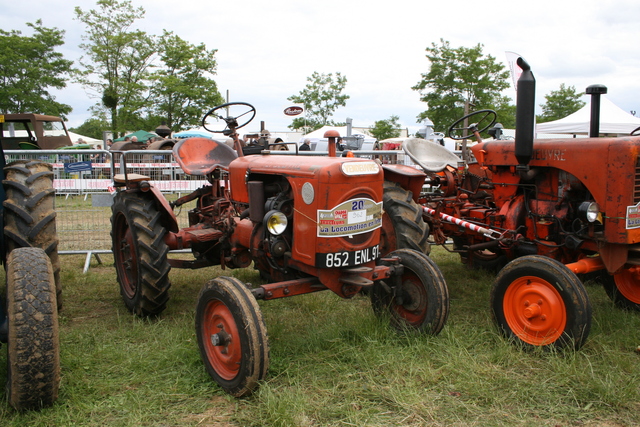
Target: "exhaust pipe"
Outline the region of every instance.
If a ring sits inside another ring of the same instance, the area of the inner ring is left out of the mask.
[[[535,113],[535,79],[528,63],[520,56],[517,60],[517,64],[523,71],[518,81],[517,87],[516,108],[515,156],[519,163],[518,169],[528,169],[528,165],[533,153],[533,144]]]
[[[589,137],[595,138],[599,137],[600,111],[600,94],[606,94],[607,90],[606,86],[599,84],[595,84],[587,87],[585,93],[591,95],[591,111],[590,126]]]

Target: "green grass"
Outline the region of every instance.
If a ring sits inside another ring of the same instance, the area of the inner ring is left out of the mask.
[[[60,313],[62,374],[60,397],[54,406],[38,412],[15,413],[5,401],[0,407],[0,426],[65,426],[401,426],[456,425],[630,426],[640,424],[640,355],[635,351],[640,342],[640,315],[615,309],[600,287],[586,283],[594,314],[591,335],[580,352],[523,352],[499,337],[489,317],[489,296],[493,275],[465,269],[455,256],[436,248],[432,255],[446,277],[452,299],[448,324],[438,337],[399,335],[389,328],[386,321],[375,317],[365,296],[343,301],[329,291],[260,303],[270,337],[270,369],[266,380],[252,397],[237,400],[223,393],[207,375],[199,356],[194,330],[194,313],[198,291],[206,281],[218,275],[232,275],[248,282],[261,283],[257,274],[251,270],[172,270],[171,301],[159,320],[138,319],[127,312],[120,298],[111,258],[104,255],[102,266],[93,261],[89,274],[83,275],[84,256],[63,256],[64,310]],[[5,346],[0,354],[0,367],[5,365]],[[4,383],[6,372],[1,369],[0,381]]]

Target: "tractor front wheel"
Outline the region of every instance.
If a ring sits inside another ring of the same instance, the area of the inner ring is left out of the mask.
[[[7,392],[10,404],[17,410],[30,410],[50,406],[57,399],[60,380],[60,363],[58,317],[54,273],[50,260],[42,248],[16,248],[10,252],[6,263],[8,328],[7,379]]]
[[[624,269],[613,275],[611,275],[604,271],[598,276],[598,280],[602,283],[605,290],[609,297],[618,307],[629,310],[640,311],[640,267],[635,266]]]
[[[141,316],[152,316],[160,314],[166,307],[170,285],[169,277],[170,267],[167,260],[167,256],[169,249],[163,239],[166,231],[160,220],[160,213],[156,207],[154,199],[134,193],[120,192],[116,194],[112,208],[112,247],[119,286],[121,295],[126,306],[131,312]]]
[[[240,280],[229,277],[219,277],[209,281],[201,290],[198,298],[195,321],[196,333],[201,356],[208,373],[221,388],[233,396],[240,397],[251,394],[266,375],[269,363],[269,347],[265,324],[259,307],[254,297]]]
[[[437,336],[445,325],[449,310],[449,295],[445,280],[441,272],[435,263],[423,253],[409,249],[399,249],[389,254],[386,258],[399,257],[403,273],[399,276],[375,282],[370,293],[371,300],[374,311],[378,316],[388,312],[392,327],[400,331],[411,329]],[[388,262],[383,259],[381,263]]]
[[[493,319],[504,336],[525,347],[553,347],[559,349],[568,348],[579,349],[587,339],[591,323],[591,306],[585,289],[578,277],[561,263],[548,257],[532,255],[515,259],[506,265],[497,276],[492,289],[490,300]]]

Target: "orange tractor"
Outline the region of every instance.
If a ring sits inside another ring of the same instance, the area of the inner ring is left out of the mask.
[[[202,125],[213,132],[221,132],[234,141],[234,148],[206,138],[190,138],[178,142],[173,149],[174,156],[186,174],[206,177],[209,184],[173,202],[167,201],[159,190],[150,185],[148,177],[127,173],[114,177],[118,188],[112,209],[112,229],[113,251],[122,298],[130,311],[143,316],[157,315],[165,308],[168,298],[170,268],[195,268],[217,265],[227,268],[245,268],[252,265],[268,283],[251,289],[234,277],[215,277],[205,284],[198,297],[195,323],[201,356],[211,377],[229,394],[241,396],[251,393],[266,374],[269,362],[269,348],[265,324],[256,300],[270,300],[329,289],[345,299],[367,290],[375,313],[389,315],[393,326],[400,330],[412,329],[434,335],[440,332],[447,318],[449,303],[447,287],[439,269],[425,254],[428,250],[428,229],[421,219],[421,208],[405,187],[421,188],[424,175],[413,168],[400,166],[384,169],[373,160],[336,156],[336,134],[329,132],[329,157],[274,155],[268,149],[248,156],[256,147],[243,147],[235,130],[251,122],[256,110],[247,103],[229,103],[214,108],[205,115]],[[174,209],[194,201],[196,206],[189,211],[189,227],[180,229]],[[191,249],[194,260],[170,259],[169,250]]]
[[[449,136],[455,139],[476,138],[478,143],[470,148],[476,160],[461,165],[458,157],[437,145],[409,141],[403,148],[425,171],[432,190],[423,194],[424,220],[430,225],[433,241],[438,244],[453,243],[453,251],[459,253],[462,261],[470,266],[499,270],[490,296],[493,318],[504,335],[527,347],[540,346],[580,348],[588,337],[591,321],[591,307],[587,293],[579,277],[593,277],[601,281],[612,300],[621,307],[640,311],[640,137],[599,138],[592,122],[591,138],[533,140],[535,80],[528,65],[519,59],[523,73],[518,83],[516,139],[482,142],[479,135],[495,123],[495,111],[483,110],[464,116],[449,128]],[[592,105],[598,105],[603,88],[594,84]],[[457,127],[464,119],[478,120],[469,126]]]

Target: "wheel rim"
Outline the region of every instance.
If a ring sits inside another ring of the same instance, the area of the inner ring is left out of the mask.
[[[628,300],[636,304],[640,304],[640,268],[636,267],[626,269],[614,275],[615,284],[619,292]]]
[[[236,377],[240,369],[242,356],[241,347],[237,326],[232,314],[228,307],[219,300],[212,300],[207,303],[204,314],[202,333],[202,340],[209,362],[217,374],[223,379],[229,381]]]
[[[135,244],[133,234],[124,216],[120,215],[116,221],[116,240],[117,244],[116,265],[121,274],[120,275],[121,279],[120,283],[123,290],[128,298],[133,298],[136,292],[137,274],[138,270],[137,265],[137,258],[135,254]]]
[[[552,284],[538,277],[530,276],[523,276],[513,281],[509,286],[504,296],[503,307],[506,323],[514,334],[526,343],[534,345],[545,345],[556,341],[564,332],[567,320],[566,306],[560,294]]]
[[[403,274],[402,280],[403,300],[401,305],[394,301],[393,306],[393,310],[403,319],[412,326],[418,326],[422,324],[427,314],[427,298],[426,291],[419,278],[412,272]]]

